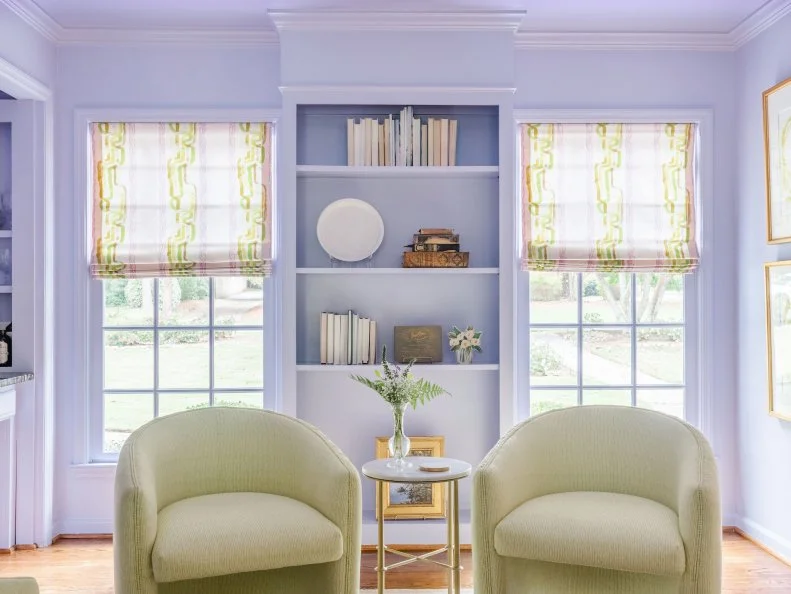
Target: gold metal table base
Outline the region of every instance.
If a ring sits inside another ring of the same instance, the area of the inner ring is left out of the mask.
[[[387,547],[384,543],[384,494],[385,488],[381,481],[378,490],[378,507],[379,511],[378,524],[377,565],[377,594],[385,594],[385,576],[387,571],[416,562],[428,562],[448,569],[448,594],[460,594],[460,572],[459,529],[458,492],[458,480],[449,480],[447,491],[447,546],[419,555],[415,555]],[[404,560],[385,566],[385,555],[386,551],[405,558]],[[447,563],[430,558],[443,553],[447,553]]]

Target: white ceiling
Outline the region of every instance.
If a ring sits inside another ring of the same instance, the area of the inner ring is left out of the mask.
[[[647,32],[667,33],[672,32],[728,33],[766,4],[777,4],[781,0],[421,0],[275,0],[23,0],[34,3],[61,27],[70,28],[164,29],[168,28],[201,29],[270,29],[272,25],[266,14],[268,9],[296,9],[415,10],[438,11],[461,9],[504,9],[526,11],[526,17],[522,28],[530,31]]]

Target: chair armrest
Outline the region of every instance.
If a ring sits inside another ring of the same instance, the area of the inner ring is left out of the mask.
[[[721,566],[722,522],[720,496],[716,464],[710,446],[702,435],[694,431],[698,447],[697,455],[685,461],[683,465],[678,487],[678,504],[679,529],[685,547],[686,563],[686,571],[681,592],[701,594],[718,594],[721,590]]]
[[[20,578],[0,578],[0,594],[39,594],[39,589],[35,579],[26,577],[22,577]]]
[[[151,562],[151,555],[157,531],[157,515],[158,511],[152,470],[148,466],[140,453],[135,450],[134,435],[124,445],[118,461],[115,479],[114,561],[115,589],[116,594],[157,594],[157,586],[154,580]]]

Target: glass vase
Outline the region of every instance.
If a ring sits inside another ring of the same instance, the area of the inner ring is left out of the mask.
[[[460,348],[455,351],[458,364],[471,364],[473,357],[473,349],[462,349]]]
[[[389,456],[391,460],[388,464],[389,467],[398,468],[405,468],[407,464],[405,460],[410,448],[410,439],[405,435],[403,421],[407,403],[392,405],[393,412],[394,430],[392,437],[388,441]]]

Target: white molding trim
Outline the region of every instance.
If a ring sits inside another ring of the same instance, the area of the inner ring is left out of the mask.
[[[740,517],[735,524],[738,529],[745,533],[746,536],[767,548],[776,556],[781,557],[785,563],[791,564],[791,541],[785,538],[779,534],[752,520],[746,517]]]
[[[61,45],[130,45],[153,44],[216,44],[226,47],[279,46],[279,37],[276,31],[243,29],[138,29],[102,28],[65,28],[56,41]]]
[[[775,23],[788,14],[791,14],[791,0],[771,0],[769,2],[742,22],[730,32],[731,42],[735,48],[739,48],[769,28]]]
[[[84,519],[76,518],[62,521],[56,524],[54,528],[54,536],[69,535],[89,535],[114,534],[114,521],[111,519],[96,518]]]
[[[53,19],[32,0],[0,0],[0,2],[8,8],[22,20],[47,39],[51,41],[58,41],[65,29]]]
[[[299,10],[272,10],[267,13],[279,31],[291,30],[308,31],[359,31],[363,30],[388,31],[413,30],[448,31],[507,31],[516,32],[525,17],[525,11],[472,10],[466,11],[433,12],[423,11],[376,11],[330,10],[307,11]]]
[[[511,100],[516,89],[509,87],[422,87],[400,86],[317,86],[281,86],[280,90],[284,98],[299,104],[341,104],[348,103],[359,104],[362,98],[362,104],[371,104],[379,102],[411,104],[416,103],[433,104],[437,102],[444,104],[450,102],[457,105],[480,105],[489,103],[498,104],[505,99]]]
[[[30,99],[44,101],[50,100],[52,95],[52,91],[42,83],[21,70],[3,58],[0,58],[0,79],[3,83],[3,90],[17,99]]]
[[[589,32],[566,32],[520,31],[516,33],[515,46],[518,50],[533,49],[598,50],[651,50],[732,51],[736,49],[728,33],[692,33],[680,32],[658,33],[647,32],[633,33]]]

